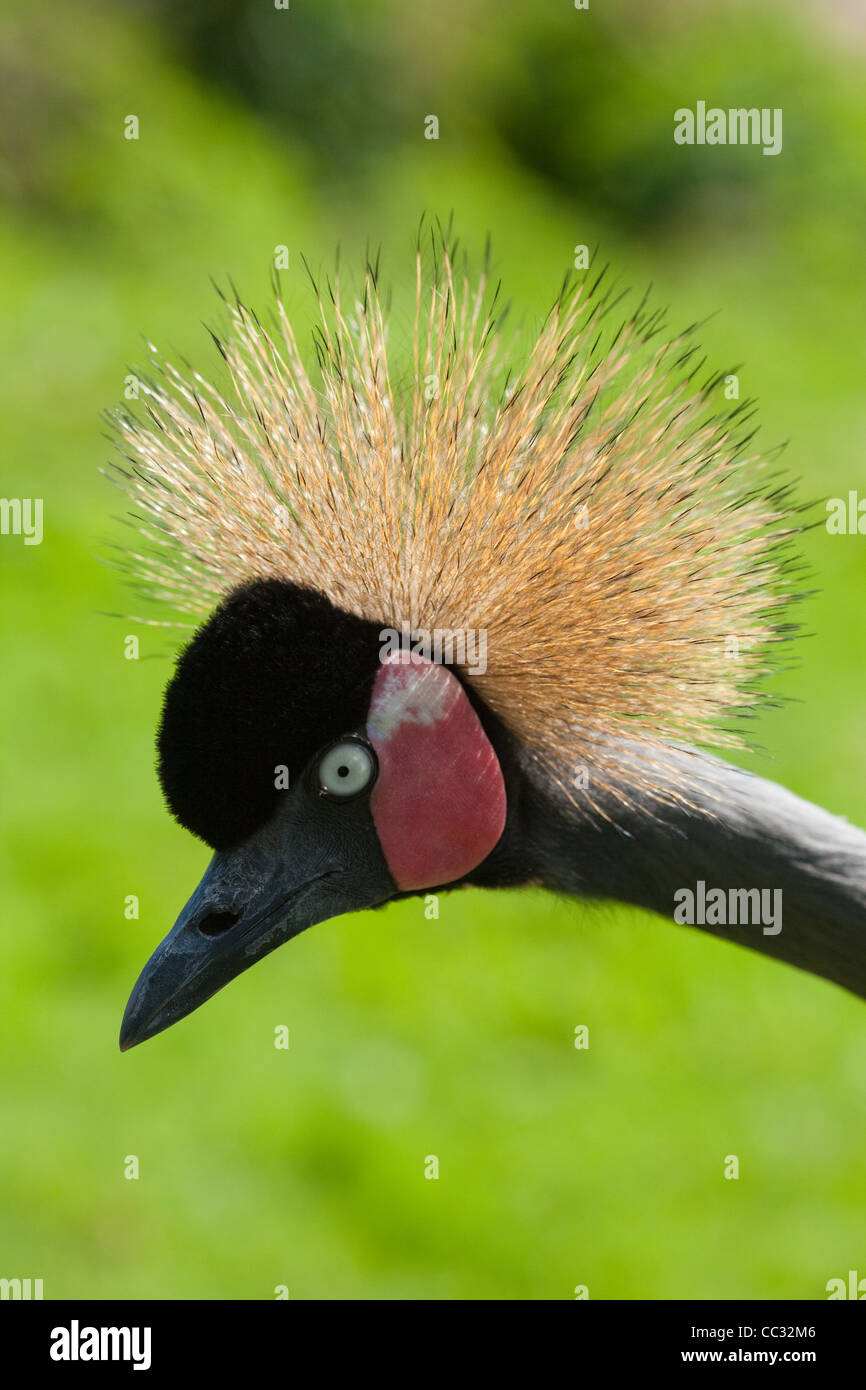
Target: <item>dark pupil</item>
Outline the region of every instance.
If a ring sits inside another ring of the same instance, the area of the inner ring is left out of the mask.
[[[344,778],[349,775],[349,768],[345,765],[341,765],[338,769],[338,777]]]

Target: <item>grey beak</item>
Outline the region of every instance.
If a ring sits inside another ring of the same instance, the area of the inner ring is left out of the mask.
[[[148,960],[131,994],[121,1025],[120,1047],[123,1052],[156,1035],[193,1011],[239,974],[283,943],[311,926],[341,914],[376,905],[392,897],[397,890],[386,866],[366,801],[334,806],[300,783],[287,795],[270,821],[238,848],[217,852],[171,931]]]
[[[263,874],[254,854],[235,852],[228,854],[217,853],[174,926],[147,962],[132,992],[121,1024],[120,1047],[123,1052],[159,1033],[199,1007],[229,981],[278,946],[331,914],[328,901],[318,890],[328,878],[339,873],[339,866],[324,867],[317,872],[302,872],[293,883],[291,875]]]

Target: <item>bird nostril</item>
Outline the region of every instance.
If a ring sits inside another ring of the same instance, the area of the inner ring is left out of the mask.
[[[242,913],[227,912],[213,912],[206,915],[197,925],[200,932],[207,937],[215,937],[228,931],[240,918]]]

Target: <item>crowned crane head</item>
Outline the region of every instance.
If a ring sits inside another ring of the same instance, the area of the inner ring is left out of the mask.
[[[114,416],[125,461],[112,472],[129,497],[139,538],[124,562],[150,596],[204,621],[181,654],[166,692],[158,737],[158,771],[170,812],[215,852],[203,879],[135,985],[121,1029],[124,1050],[171,1026],[274,948],[323,920],[409,895],[471,884],[492,887],[537,883],[577,896],[615,898],[673,916],[676,885],[713,872],[746,889],[784,886],[792,902],[785,939],[739,923],[696,923],[862,991],[866,837],[825,813],[694,748],[743,742],[738,720],[761,700],[775,644],[785,636],[793,510],[787,488],[752,446],[751,403],[726,400],[724,374],[708,372],[689,331],[673,335],[643,301],[626,317],[603,274],[566,282],[529,351],[504,339],[484,273],[473,283],[440,241],[427,271],[417,252],[415,338],[402,359],[391,361],[377,268],[368,264],[361,289],[347,304],[338,284],[321,296],[313,366],[304,359],[280,296],[267,326],[237,297],[223,302],[229,325],[215,338],[227,380],[220,387],[153,354],[154,375],[141,381],[144,412]],[[819,913],[837,924],[830,943],[815,936]]]

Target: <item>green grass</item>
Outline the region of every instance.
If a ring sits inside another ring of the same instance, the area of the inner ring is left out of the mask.
[[[4,330],[4,495],[45,497],[45,543],[37,548],[3,537],[4,897],[0,1002],[0,1276],[43,1277],[47,1297],[269,1298],[284,1283],[295,1298],[569,1298],[580,1283],[596,1298],[823,1297],[826,1280],[863,1264],[866,1013],[860,1003],[823,983],[639,914],[523,893],[443,896],[438,922],[412,902],[322,925],[274,955],[168,1034],[123,1057],[115,1048],[120,1015],[139,968],[194,886],[208,856],[163,810],[153,770],[153,731],[172,652],[171,634],[106,616],[136,609],[116,574],[93,559],[104,538],[118,540],[117,499],[96,471],[107,455],[98,413],[121,396],[128,363],[143,359],[140,335],[212,363],[201,321],[217,315],[208,277],[232,274],[252,302],[264,301],[273,246],[289,244],[288,302],[309,313],[300,252],[320,265],[382,239],[388,279],[406,276],[419,213],[455,210],[462,239],[479,253],[487,230],[517,318],[531,330],[544,313],[575,243],[597,241],[638,288],[651,278],[677,324],[723,309],[703,334],[716,361],[741,362],[744,391],[760,396],[767,444],[791,436],[785,463],[816,499],[864,487],[863,247],[855,213],[866,193],[860,146],[866,111],[844,52],[824,54],[790,32],[764,82],[790,114],[792,145],[763,182],[750,168],[738,196],[703,185],[669,216],[642,229],[582,185],[559,186],[513,151],[491,94],[517,60],[505,39],[535,23],[527,7],[507,6],[489,45],[428,16],[405,23],[418,42],[429,39],[451,125],[436,147],[424,142],[411,105],[363,181],[334,175],[297,133],[259,119],[232,94],[189,74],[150,21],[77,2],[49,15],[21,5],[0,30],[0,53],[19,72],[27,120],[7,143],[0,251]],[[806,604],[799,667],[776,680],[790,704],[763,717],[757,733],[769,756],[748,764],[866,825],[864,540],[815,530],[803,543],[821,591]],[[720,83],[747,51],[759,70],[768,37],[706,18],[669,52],[661,89],[700,94],[692,70]],[[126,113],[141,114],[141,141],[121,139]],[[123,636],[140,631],[141,661],[123,659]],[[636,101],[632,125],[671,118]],[[722,1178],[727,1154],[740,1157],[739,1181]],[[278,1024],[291,1028],[290,1051],[273,1048]],[[126,895],[140,896],[140,920],[124,919]],[[578,1023],[590,1026],[590,1049],[573,1048]],[[439,1181],[424,1179],[426,1155],[439,1156]],[[139,1180],[123,1178],[127,1155],[139,1157]],[[475,6],[490,26],[502,7]]]

